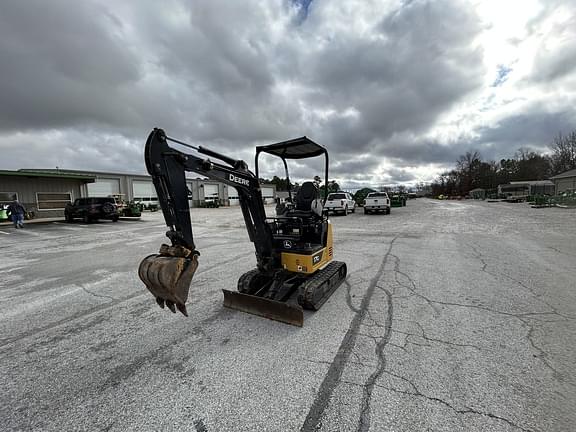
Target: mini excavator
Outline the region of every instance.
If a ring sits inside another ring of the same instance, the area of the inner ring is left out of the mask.
[[[199,254],[194,243],[189,204],[189,193],[185,177],[187,171],[197,173],[237,189],[241,209],[250,240],[255,246],[256,267],[240,276],[236,291],[223,289],[224,306],[301,327],[304,319],[303,309],[318,310],[346,278],[347,268],[345,263],[333,260],[333,241],[332,226],[323,207],[327,194],[320,198],[317,182],[304,182],[293,197],[289,187],[289,204],[276,206],[276,217],[267,217],[259,182],[258,157],[263,152],[283,160],[288,185],[290,184],[287,160],[311,158],[324,155],[325,161],[325,184],[328,184],[328,154],[325,148],[304,137],[269,145],[256,147],[255,173],[251,172],[244,161],[231,158],[201,146],[194,146],[167,136],[163,130],[156,128],[149,135],[145,149],[145,163],[153,182],[168,230],[166,235],[172,244],[162,244],[159,253],[144,258],[139,267],[139,276],[160,306],[188,316],[186,306],[191,282],[198,265]],[[191,148],[208,158],[185,153],[169,146],[168,141]]]

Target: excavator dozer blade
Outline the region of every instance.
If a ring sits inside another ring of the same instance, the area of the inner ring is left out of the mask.
[[[301,327],[303,326],[304,316],[302,307],[296,304],[287,303],[242,293],[235,291],[231,291],[223,289],[224,297],[224,306],[233,309],[285,323]]]
[[[159,306],[163,308],[166,306],[175,314],[176,309],[186,316],[188,316],[185,304],[187,300],[192,279],[195,272],[198,266],[198,255],[183,247],[162,245],[160,253],[151,255],[145,258],[140,264],[138,272],[140,278],[144,283],[148,289],[154,296]]]

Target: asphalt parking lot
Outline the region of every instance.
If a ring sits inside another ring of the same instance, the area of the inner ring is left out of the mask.
[[[385,216],[356,214],[334,217],[335,258],[348,263],[348,279],[318,313],[306,313],[303,329],[222,308],[222,288],[235,289],[237,278],[256,264],[239,208],[193,209],[195,240],[201,255],[188,306],[190,319],[159,309],[136,275],[139,260],[157,250],[165,240],[162,213],[145,213],[142,220],[87,224],[28,224],[24,230],[0,226],[1,253],[0,264],[0,430],[154,431],[158,430],[229,431],[572,431],[576,422],[576,211],[555,208],[531,209],[527,205],[463,201],[437,201],[417,199]]]

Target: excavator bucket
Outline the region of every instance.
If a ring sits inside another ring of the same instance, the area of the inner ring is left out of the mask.
[[[198,266],[198,254],[181,246],[169,246],[165,244],[161,246],[159,254],[154,254],[144,258],[139,267],[138,273],[140,278],[144,283],[148,289],[154,296],[159,306],[163,308],[166,306],[174,313],[178,310],[186,316],[188,316],[185,304],[187,300],[191,281]]]
[[[231,291],[223,289],[224,299],[224,306],[233,309],[285,323],[301,327],[303,326],[304,317],[302,307],[296,304],[278,301],[252,295],[241,293],[237,291]]]

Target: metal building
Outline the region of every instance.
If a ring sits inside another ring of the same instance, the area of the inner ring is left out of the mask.
[[[150,175],[144,175],[124,173],[115,173],[88,171],[67,170],[67,172],[88,174],[95,177],[95,183],[89,186],[87,192],[87,196],[98,196],[121,195],[123,199],[130,201],[134,201],[141,204],[146,208],[154,205],[158,206],[158,198]],[[191,194],[189,203],[191,207],[204,207],[217,202],[219,206],[224,206],[229,205],[229,201],[227,191],[227,186],[218,182],[200,178],[186,178],[187,186]]]
[[[40,172],[25,170],[12,171],[0,170],[0,206],[4,207],[16,197],[23,204],[27,211],[33,213],[35,217],[58,217],[63,216],[66,204],[80,197],[87,196],[88,186],[96,181],[96,177],[88,174],[78,174],[58,172]]]
[[[551,178],[555,185],[556,189],[556,193],[557,195],[568,190],[576,190],[576,169],[570,170],[552,177]]]
[[[123,199],[140,203],[146,208],[159,204],[151,177],[146,175],[73,170],[51,169],[27,169],[15,171],[0,171],[0,203],[12,201],[12,195],[16,195],[29,211],[34,211],[36,217],[58,217],[63,216],[65,204],[81,197],[120,195]],[[200,178],[187,178],[186,182],[190,193],[190,206],[195,207],[239,205],[237,189],[216,181]],[[262,193],[266,204],[275,203],[275,185],[262,185]]]
[[[513,181],[507,184],[498,185],[498,195],[502,197],[517,199],[526,199],[530,196],[539,195],[554,195],[555,191],[555,184],[550,180],[535,180],[531,181]]]

